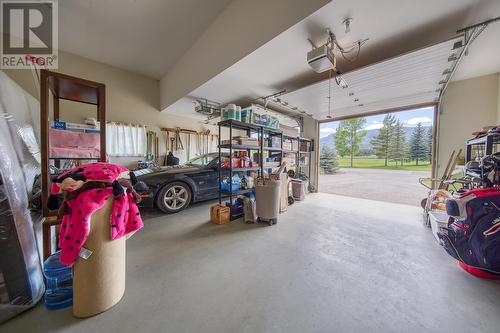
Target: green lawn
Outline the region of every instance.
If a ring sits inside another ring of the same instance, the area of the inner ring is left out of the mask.
[[[405,163],[402,166],[398,164],[398,165],[393,161],[388,161],[388,166],[384,166],[384,159],[381,159],[373,157],[354,157],[353,168],[382,169],[396,170],[417,171],[431,171],[431,164],[428,162],[419,162],[419,165],[417,166],[414,161]],[[342,168],[350,168],[350,158],[339,158],[339,166]]]

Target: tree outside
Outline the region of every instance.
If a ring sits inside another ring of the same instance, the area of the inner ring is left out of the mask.
[[[426,160],[431,161],[432,159],[432,155],[433,137],[433,127],[431,126],[432,127],[428,127],[426,133],[426,154],[427,152]]]
[[[402,166],[404,161],[408,155],[408,151],[405,133],[404,130],[403,123],[398,120],[392,129],[393,132],[389,144],[389,158],[395,161],[397,167],[398,163]]]
[[[323,133],[320,139],[320,152],[323,158],[321,167],[325,170],[332,169],[327,164],[333,154],[337,155],[335,167],[344,168],[363,168],[392,169],[418,171],[430,171],[431,166],[433,135],[432,120],[434,111],[431,107],[390,114],[369,116],[365,118],[352,119],[322,124],[321,129]],[[322,149],[325,144],[328,148]]]
[[[338,155],[335,149],[325,145],[321,147],[320,160],[320,167],[324,174],[330,174],[334,173],[339,169],[338,156]]]
[[[388,161],[390,157],[390,152],[392,140],[392,137],[394,133],[394,128],[396,124],[396,120],[395,116],[391,114],[387,114],[384,118],[383,122],[383,126],[380,130],[379,135],[372,140],[372,145],[375,151],[378,158],[384,158],[384,165],[386,166],[388,165]]]
[[[355,119],[343,120],[341,121],[335,134],[335,146],[339,155],[343,157],[348,156],[350,157],[350,166],[353,167],[353,162],[354,156],[358,154],[360,148],[359,144],[367,133],[363,129],[366,123],[366,118],[353,118]]]
[[[429,159],[428,149],[428,145],[426,137],[425,129],[422,127],[422,123],[418,123],[412,134],[410,142],[409,155],[411,159],[416,161],[416,165],[419,165],[419,161],[423,161]]]

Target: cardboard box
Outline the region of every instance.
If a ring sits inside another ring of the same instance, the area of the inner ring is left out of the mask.
[[[260,144],[259,140],[251,138],[239,138],[238,140],[238,144],[242,145],[253,146],[258,147]]]
[[[300,145],[300,151],[302,151],[306,152],[310,151],[310,142],[306,141],[302,141]]]
[[[281,138],[277,136],[272,136],[268,141],[269,147],[276,148],[280,148],[281,146]]]
[[[221,168],[225,169],[234,168],[239,168],[241,165],[241,159],[238,157],[234,157],[230,159],[228,157],[224,157],[221,162]]]
[[[283,144],[282,148],[285,150],[292,150],[292,145],[291,141],[284,141]]]

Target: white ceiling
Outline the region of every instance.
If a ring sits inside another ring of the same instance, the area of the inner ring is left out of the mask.
[[[454,52],[452,48],[454,43],[458,38],[422,49],[353,71],[342,75],[350,87],[343,89],[336,84],[334,79],[322,81],[287,94],[280,97],[282,101],[287,102],[301,110],[311,113],[316,120],[325,120],[329,114],[335,118],[408,106],[435,103],[439,96],[439,81],[444,78],[443,71],[451,66],[447,58]],[[328,96],[331,96],[331,105],[329,109]]]
[[[231,0],[112,0],[64,0],[59,2],[59,46],[62,50],[95,60],[103,63],[158,79],[183,55]]]
[[[193,98],[203,97],[220,103],[237,102],[245,104],[258,97],[268,95],[282,90],[293,91],[325,79],[325,74],[316,74],[307,65],[306,54],[311,48],[306,39],[310,37],[318,44],[323,43],[326,37],[324,30],[328,26],[335,32],[340,43],[345,46],[361,38],[370,38],[357,60],[353,62],[344,61],[339,55],[338,68],[344,73],[423,47],[451,38],[460,27],[500,14],[495,12],[500,1],[474,0],[381,0],[368,2],[364,0],[335,0],[269,42],[198,88],[192,92],[184,99],[168,108],[167,112],[181,112],[186,115],[193,115],[194,111],[187,109],[188,101]],[[462,69],[468,61],[463,62],[455,78],[475,76],[498,71],[497,67],[500,63],[500,58],[491,55],[492,60],[488,66],[472,58],[475,53],[473,48],[469,57],[466,71]],[[489,39],[485,44],[495,44],[490,40],[498,36],[491,27],[476,42],[478,47],[482,38]],[[354,18],[349,35],[345,33],[342,20],[346,17]],[[490,10],[486,11],[477,10],[489,4]],[[481,51],[481,57],[489,53]]]
[[[310,46],[306,39],[311,38],[320,45],[326,39],[324,29],[329,26],[336,34],[341,44],[345,46],[361,38],[370,38],[355,62],[348,62],[339,57],[338,68],[345,73],[452,37],[458,28],[500,15],[500,0],[379,0],[375,1],[357,0],[334,0],[204,84],[170,107],[166,111],[195,117],[191,99],[200,97],[223,103],[234,102],[246,104],[258,97],[271,94],[282,90],[293,91],[325,79],[325,74],[316,74],[308,66],[305,58]],[[199,38],[231,0],[107,0],[59,0],[59,46],[63,50],[114,66],[158,79],[172,67]],[[500,42],[500,23],[489,27],[475,42],[468,57],[464,59],[454,79],[462,79],[500,71]],[[345,33],[342,20],[347,17],[354,18],[349,35]]]

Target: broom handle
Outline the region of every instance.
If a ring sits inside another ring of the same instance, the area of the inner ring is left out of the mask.
[[[445,169],[443,175],[441,179],[441,181],[438,187],[438,189],[442,189],[444,181],[445,181],[450,167],[455,155],[455,151],[454,149],[449,159]]]

